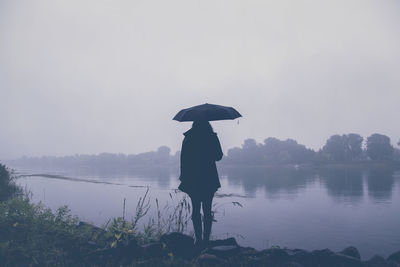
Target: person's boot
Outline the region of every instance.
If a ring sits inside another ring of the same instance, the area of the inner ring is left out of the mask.
[[[207,246],[209,242],[211,231],[213,218],[212,215],[208,215],[210,216],[204,216],[204,229],[203,242],[205,246]]]
[[[195,238],[196,238],[195,242],[195,246],[200,246],[202,243],[202,227],[201,216],[192,216],[193,227],[195,232]]]

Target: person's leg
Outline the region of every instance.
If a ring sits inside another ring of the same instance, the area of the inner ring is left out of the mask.
[[[191,197],[192,207],[192,220],[195,233],[196,240],[196,244],[200,244],[202,240],[202,227],[201,216],[200,212],[201,204],[200,199],[193,197]]]
[[[202,204],[204,216],[204,233],[203,240],[206,242],[208,242],[210,237],[212,225],[213,218],[212,213],[212,202],[214,195],[214,193],[211,193],[204,197]]]

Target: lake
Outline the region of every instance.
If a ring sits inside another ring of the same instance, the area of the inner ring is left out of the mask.
[[[337,251],[349,246],[354,246],[358,248],[364,260],[376,254],[387,256],[400,249],[400,172],[384,168],[297,168],[237,167],[219,169],[222,187],[214,199],[215,222],[213,226],[212,237],[217,238],[235,237],[240,245],[263,249],[274,246],[312,250],[327,248]],[[156,197],[162,207],[168,202],[171,206],[175,204],[186,194],[175,191],[178,186],[177,172],[155,168],[151,170],[134,173],[91,172],[49,171],[39,173],[62,175],[61,179],[47,177],[46,175],[30,176],[17,179],[17,183],[27,188],[32,194],[32,202],[42,202],[53,209],[67,204],[74,215],[85,221],[101,226],[113,217],[122,216],[124,199],[126,199],[126,218],[131,218],[135,212],[136,204],[149,187],[151,209],[142,224],[150,217],[156,217]],[[23,174],[33,174],[39,171],[16,170]],[[192,231],[191,222],[188,231]]]

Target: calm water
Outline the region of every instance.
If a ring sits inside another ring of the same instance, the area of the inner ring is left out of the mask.
[[[222,187],[214,201],[217,222],[213,224],[213,236],[218,239],[233,235],[241,245],[263,249],[275,245],[292,248],[301,248],[309,250],[327,248],[337,251],[351,245],[357,247],[364,259],[376,254],[386,256],[400,249],[400,190],[399,183],[400,172],[382,169],[342,169],[308,170],[253,168],[234,168],[220,171]],[[70,177],[106,183],[99,183],[49,178],[36,176],[17,179],[19,184],[27,187],[33,194],[33,202],[41,201],[51,208],[56,208],[62,205],[68,205],[74,215],[78,215],[81,219],[102,226],[112,217],[122,216],[123,199],[126,198],[127,219],[133,215],[139,197],[143,196],[148,186],[152,207],[149,216],[155,217],[155,197],[162,204],[171,203],[170,192],[175,203],[185,194],[181,193],[173,194],[178,185],[177,176],[161,169],[146,173],[123,175],[102,173],[94,175],[61,172],[57,173]],[[231,203],[238,202],[244,207]]]

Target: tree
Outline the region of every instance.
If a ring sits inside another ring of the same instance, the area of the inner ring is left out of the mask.
[[[374,134],[373,134],[367,138],[367,150],[366,150],[368,157],[372,159],[373,160],[391,160],[393,156],[394,149],[390,142],[390,138],[388,136],[376,133]]]
[[[296,140],[290,139],[284,140],[280,140],[276,138],[271,137],[264,140],[264,144],[262,147],[262,154],[266,162],[271,163],[282,163],[286,164],[291,163],[303,163],[311,161],[314,156],[315,152],[311,149],[307,149],[304,145],[298,144]]]
[[[260,148],[255,139],[250,138],[245,140],[242,146],[242,153],[243,153],[242,158],[243,162],[249,164],[260,164],[262,163],[262,159],[260,151]]]
[[[265,161],[269,163],[277,163],[279,160],[279,155],[280,145],[280,140],[276,138],[272,137],[270,137],[264,140],[264,144],[262,148],[262,154]],[[281,157],[282,159],[282,154]]]
[[[362,146],[363,138],[358,134],[350,133],[352,134],[335,135],[331,136],[327,141],[323,148],[322,147],[322,152],[325,153],[330,160],[343,161],[349,161],[359,159],[362,153]]]
[[[243,157],[242,149],[238,147],[234,147],[234,148],[229,149],[227,153],[227,162],[232,163],[238,164],[242,163],[242,155]]]
[[[158,148],[155,158],[155,162],[158,164],[163,163],[168,163],[168,162],[170,159],[170,155],[171,149],[169,147],[165,146],[162,146]]]
[[[347,151],[348,159],[353,160],[357,159],[361,156],[362,152],[362,148],[363,136],[362,138],[359,134],[351,133],[347,135],[344,135],[346,147]]]
[[[342,161],[346,160],[346,145],[343,136],[337,135],[332,135],[326,142],[326,143],[322,149],[323,153],[325,153],[330,160]]]
[[[245,150],[249,150],[249,151],[257,149],[257,144],[255,139],[249,138],[245,140],[244,141],[244,142],[242,146],[243,149]]]
[[[165,146],[160,146],[157,151],[158,155],[160,155],[166,157],[170,155],[171,149],[169,147]]]

